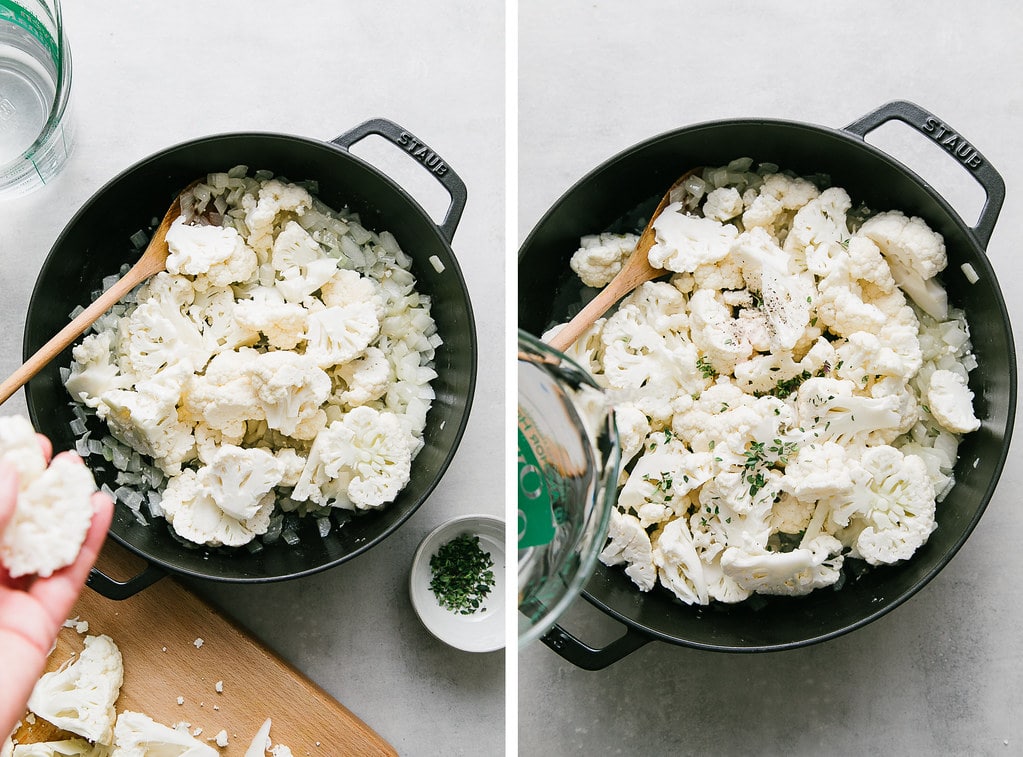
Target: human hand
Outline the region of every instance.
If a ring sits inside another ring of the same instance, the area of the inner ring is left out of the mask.
[[[0,564],[0,741],[12,730],[25,711],[25,706],[34,686],[44,669],[47,657],[61,628],[77,598],[99,553],[112,519],[113,503],[107,495],[98,492],[91,497],[94,513],[85,541],[75,561],[46,578],[28,576],[12,579]],[[13,514],[18,490],[18,472],[10,466],[0,463],[0,533],[5,529]],[[39,440],[48,464],[52,453],[52,444],[40,434]]]

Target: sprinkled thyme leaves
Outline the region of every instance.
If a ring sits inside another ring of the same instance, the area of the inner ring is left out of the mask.
[[[713,379],[717,377],[717,372],[710,363],[706,356],[700,356],[696,362],[696,367],[698,368],[705,379]]]
[[[752,441],[746,451],[743,464],[745,480],[749,485],[749,494],[751,498],[755,497],[768,483],[766,472],[770,468],[787,465],[789,457],[797,451],[797,444],[793,442],[787,442],[777,437],[769,443]]]
[[[442,607],[462,615],[468,615],[485,609],[483,602],[495,584],[494,574],[492,568],[494,564],[489,553],[480,548],[478,535],[463,533],[442,545],[430,560],[432,575],[430,586]]]

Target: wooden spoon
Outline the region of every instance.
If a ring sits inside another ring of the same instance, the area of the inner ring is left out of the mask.
[[[165,269],[168,255],[166,236],[170,226],[182,213],[181,198],[200,182],[194,181],[179,194],[167,211],[140,258],[125,274],[47,342],[21,366],[0,384],[0,403],[4,402],[74,341],[92,324],[123,297],[139,284]]]
[[[648,253],[655,241],[654,222],[670,202],[670,195],[687,180],[702,169],[694,167],[674,182],[664,195],[653,212],[640,237],[635,249],[630,255],[617,275],[555,335],[547,340],[548,345],[563,353],[599,318],[619,300],[642,284],[671,273],[665,269],[652,267],[648,260]]]

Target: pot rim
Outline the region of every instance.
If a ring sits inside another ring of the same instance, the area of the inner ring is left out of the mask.
[[[990,265],[983,236],[989,236],[1004,199],[1004,184],[998,174],[991,169],[994,178],[986,182],[974,176],[988,194],[977,227],[969,227],[946,199],[912,169],[887,152],[865,140],[872,127],[857,133],[848,127],[839,129],[803,121],[777,118],[746,117],[708,120],[662,132],[634,144],[605,159],[570,185],[536,222],[519,248],[519,263],[554,216],[571,197],[613,167],[665,142],[723,128],[777,128],[823,136],[846,143],[904,175],[929,196],[961,233],[970,247],[971,263],[979,263],[991,284],[1010,353],[1015,354],[1010,320],[997,277]],[[807,646],[841,636],[871,623],[905,602],[927,585],[950,561],[972,533],[991,500],[1007,459],[1015,416],[1017,385],[1017,371],[1014,359],[1009,361],[1007,409],[1003,439],[993,471],[975,512],[954,542],[915,583],[896,597],[853,621],[832,630],[792,641],[744,646],[700,641],[658,630],[607,603],[591,593],[594,576],[584,586],[581,594],[590,603],[625,626],[626,635],[602,650],[590,649],[556,625],[543,639],[551,648],[578,665],[594,669],[608,665],[647,641],[656,640],[694,649],[734,653],[780,651]],[[912,110],[931,116],[911,103],[897,101],[884,106],[860,121],[867,121],[873,116],[890,115],[892,111]]]
[[[93,570],[90,585],[112,598],[123,598],[144,588],[167,573],[179,576],[239,584],[269,583],[307,576],[335,567],[360,555],[390,536],[410,519],[433,493],[453,461],[467,427],[475,394],[478,370],[478,335],[469,291],[451,241],[441,224],[432,218],[415,198],[391,177],[341,144],[288,133],[254,130],[221,132],[182,140],[136,160],[96,188],[69,219],[52,244],[40,268],[26,307],[26,316],[41,306],[48,292],[43,286],[43,279],[62,261],[56,252],[73,233],[82,220],[102,198],[117,190],[126,178],[177,153],[215,142],[254,139],[267,142],[300,144],[310,149],[326,151],[331,157],[350,161],[382,182],[420,216],[436,239],[437,248],[431,251],[443,253],[444,274],[456,282],[465,310],[458,315],[464,322],[468,342],[465,355],[468,368],[464,405],[443,458],[431,473],[432,478],[422,491],[389,526],[374,538],[366,540],[340,556],[284,573],[252,575],[224,575],[176,564],[172,560],[153,555],[112,529],[108,533],[114,540],[147,562],[147,568],[136,577],[122,584]],[[29,416],[34,426],[39,429],[40,415],[32,396],[34,380],[25,384],[25,398]],[[22,348],[25,360],[35,351],[36,346],[30,343],[27,316]],[[405,253],[422,267],[430,265],[424,256],[413,251]],[[460,207],[452,223],[445,222],[453,236],[461,211]],[[383,118],[369,123],[400,127]],[[309,177],[293,177],[282,174],[288,181],[304,181]],[[128,593],[112,587],[132,586]],[[453,181],[462,183],[455,173],[450,172]],[[350,523],[358,522],[358,513]],[[355,133],[361,127],[357,127],[347,134]],[[453,195],[453,207],[458,200]]]

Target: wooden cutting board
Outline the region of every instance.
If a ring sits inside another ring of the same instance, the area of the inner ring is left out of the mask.
[[[271,741],[289,746],[295,756],[398,755],[394,749],[349,710],[204,601],[168,577],[124,601],[109,600],[86,588],[71,614],[89,623],[88,635],[108,634],[123,653],[124,679],[116,709],[139,711],[168,726],[187,721],[191,732],[202,729],[197,738],[215,746],[213,739],[222,728],[228,733],[229,745],[220,750],[222,757],[242,757],[265,718],[272,719]],[[136,556],[109,540],[97,565],[111,577],[122,581],[140,572]],[[84,635],[71,628],[62,629],[46,670],[54,670],[83,648]],[[24,721],[15,736],[19,744],[65,738],[69,735],[37,717],[34,724]],[[223,692],[215,690],[221,680]]]

